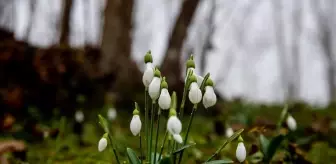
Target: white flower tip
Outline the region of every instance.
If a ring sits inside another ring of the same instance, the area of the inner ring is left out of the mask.
[[[81,110],[77,110],[79,111],[76,111],[75,116],[75,120],[80,123],[84,121],[84,114]]]
[[[140,119],[139,115],[134,115],[131,121],[130,125],[130,129],[133,135],[136,136],[140,133],[142,124]]]
[[[182,124],[180,120],[175,116],[171,116],[171,118],[170,116],[167,122],[167,128],[169,132],[173,135],[175,134],[179,134],[181,132],[182,128]]]
[[[110,108],[107,113],[107,115],[108,119],[112,121],[113,120],[115,120],[117,116],[117,112],[115,108]]]
[[[161,79],[157,77],[154,77],[150,84],[149,83],[148,92],[152,100],[157,100],[160,94],[160,91]]]
[[[146,66],[143,76],[142,80],[145,87],[148,87],[150,84],[154,76],[154,70],[152,65],[150,64],[152,63],[147,63]]]
[[[103,149],[104,151],[107,146],[107,139],[103,137],[103,138],[100,139],[98,145],[98,149],[100,153],[101,151],[102,153]]]
[[[236,157],[239,162],[243,162],[246,158],[246,150],[243,142],[242,142],[238,143],[238,145],[236,151]]]
[[[290,130],[295,131],[297,128],[297,124],[295,119],[290,115],[287,117],[286,123],[287,121],[287,125]]]
[[[231,137],[234,133],[233,129],[230,127],[231,128],[227,128],[226,131],[226,136],[227,138]]]
[[[194,104],[196,104],[200,102],[202,98],[202,93],[197,84],[195,82],[191,84],[190,89],[188,96],[190,101]]]
[[[158,103],[160,107],[160,108],[165,110],[170,108],[171,102],[171,98],[169,93],[167,89],[165,88],[164,87],[161,91],[160,97],[159,98]]]
[[[182,135],[176,134],[174,134],[173,137],[175,141],[181,144],[182,142],[183,144],[183,140],[181,136]]]
[[[215,93],[213,87],[209,86],[206,86],[205,90],[206,90],[203,97],[203,104],[205,108],[208,108],[215,105],[217,100],[216,94]]]

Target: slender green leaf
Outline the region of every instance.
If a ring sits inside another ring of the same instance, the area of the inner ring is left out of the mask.
[[[286,137],[283,135],[279,135],[275,137],[271,140],[267,149],[267,153],[266,158],[267,156],[268,161],[270,161],[274,155],[276,151],[280,146],[282,142]]]
[[[225,164],[234,163],[234,161],[230,159],[226,158],[228,159],[216,160],[208,162],[203,163],[205,164]]]
[[[265,136],[261,134],[259,137],[260,144],[262,153],[266,156],[268,153],[267,153],[270,142]]]
[[[109,133],[108,124],[107,120],[105,118],[99,114],[98,116],[99,120],[99,123],[103,129],[104,129],[105,133]]]
[[[188,144],[183,146],[177,150],[172,153],[172,154],[176,154],[179,153],[185,149],[186,149],[192,146],[196,145],[196,143],[190,143],[192,144]]]
[[[156,152],[156,159],[155,163],[156,163],[160,160],[162,159],[159,159],[159,153]],[[154,163],[154,152],[152,152],[151,159],[151,163]]]
[[[130,164],[140,164],[141,163],[135,152],[135,151],[130,148],[127,148],[127,153]]]
[[[164,157],[164,158],[160,160],[159,164],[172,164],[172,160],[171,157],[167,156],[169,157]]]

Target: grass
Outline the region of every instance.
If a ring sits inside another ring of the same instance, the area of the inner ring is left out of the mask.
[[[99,154],[97,147],[98,142],[104,133],[98,124],[98,120],[93,117],[85,121],[83,139],[86,144],[84,147],[79,146],[77,136],[71,132],[72,130],[70,124],[65,123],[64,135],[55,140],[47,139],[40,143],[34,144],[28,144],[28,159],[29,163],[40,164],[51,163],[59,164],[102,163],[100,164],[109,163],[115,159],[112,153],[107,149]],[[234,109],[238,107],[227,106],[223,116],[218,116],[218,118],[210,117],[203,114],[207,112],[198,112],[195,117],[190,133],[189,142],[194,142],[197,144],[185,151],[185,157],[183,163],[195,163],[195,161],[201,161],[196,163],[204,162],[208,157],[212,155],[225,139],[225,137],[215,134],[213,126],[213,120],[220,118],[224,125],[227,120],[229,123],[248,122],[245,116],[249,116],[253,119],[257,117],[264,118],[271,121],[277,120],[281,112],[281,108],[259,107],[254,107],[248,112]],[[111,129],[120,158],[123,161],[127,160],[126,151],[126,147],[131,147],[139,154],[139,150],[138,137],[134,137],[129,130],[129,123],[132,117],[131,112],[126,112],[118,111],[118,118],[114,122],[109,124]],[[307,159],[314,163],[333,163],[330,161],[336,161],[336,148],[331,145],[325,140],[321,140],[308,143],[312,147],[308,149],[302,148]],[[294,112],[293,116],[297,121],[299,127],[307,127],[311,125],[312,121],[312,114],[314,113],[319,117],[331,116],[334,121],[336,118],[336,112],[333,108],[326,110],[319,110],[315,111],[309,110],[304,110],[300,112]],[[220,158],[227,157],[235,160],[235,150],[238,143],[232,142],[220,152]],[[243,133],[246,143],[247,152],[251,151],[251,144],[257,144],[256,135],[247,130]],[[164,135],[167,118],[167,113],[165,110],[160,124],[161,124],[160,140],[162,140]],[[183,122],[183,132],[185,132],[189,115],[185,115]],[[281,152],[278,152],[276,158],[281,158]],[[329,136],[331,140],[335,140],[335,136]],[[246,129],[251,129],[252,125],[248,125]],[[267,130],[272,132],[272,128]],[[186,134],[182,132],[182,137]],[[145,117],[142,117],[142,122]],[[159,141],[159,146],[162,141]],[[240,113],[241,117],[238,116]]]

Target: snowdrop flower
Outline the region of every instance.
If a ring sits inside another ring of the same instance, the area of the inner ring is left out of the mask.
[[[227,127],[225,134],[226,132],[226,136],[227,138],[231,137],[234,133],[233,129],[230,127],[228,129]]]
[[[159,70],[157,69],[156,69],[154,74],[154,78],[153,79],[149,85],[148,92],[152,100],[152,101],[156,101],[158,98],[160,94],[161,78],[161,74]]]
[[[188,79],[188,75],[192,70],[192,75],[194,75],[196,77],[197,83],[200,87],[204,79],[203,77],[196,74],[195,69],[195,64],[193,60],[193,56],[191,55],[186,64],[187,71],[186,74],[185,82],[186,84]]]
[[[171,102],[171,97],[168,91],[168,85],[166,81],[165,82],[165,77],[163,77],[161,84],[161,92],[159,98],[158,103],[161,109],[162,109],[166,110],[170,108]]]
[[[242,163],[246,158],[246,149],[244,145],[242,137],[240,136],[238,140],[238,145],[236,151],[236,157],[238,161]]]
[[[98,151],[101,152],[106,149],[108,143],[107,140],[108,135],[107,137],[108,134],[106,132],[100,140],[99,139],[98,147]]]
[[[138,109],[136,109],[138,108],[134,109],[133,113],[133,117],[130,124],[130,129],[133,135],[136,136],[140,133],[142,124],[140,118]]]
[[[196,82],[196,77],[193,75],[192,75],[189,80],[190,80],[191,84],[190,83],[190,88],[188,96],[190,101],[194,104],[198,104],[201,101],[202,97],[202,93],[197,83]]]
[[[212,80],[209,78],[208,78],[205,84],[205,92],[203,98],[203,104],[205,108],[208,108],[216,104],[217,99],[216,95],[214,91],[213,85],[214,85]]]
[[[176,142],[180,143],[184,142],[182,140],[182,136],[181,138],[180,133],[182,129],[182,125],[180,120],[176,117],[176,113],[175,109],[170,109],[170,116],[167,122],[167,129],[169,132],[173,137]]]
[[[75,113],[75,119],[78,123],[82,123],[84,120],[84,114],[81,110],[77,110]]]
[[[110,121],[111,121],[115,120],[117,116],[117,112],[115,108],[109,108],[107,112],[107,116]]]
[[[297,128],[297,124],[295,119],[290,115],[288,115],[286,122],[288,127],[291,131],[295,131]]]
[[[154,67],[152,63],[152,60],[151,51],[148,51],[145,56],[144,59],[144,63],[145,61],[146,66],[143,76],[142,80],[145,87],[148,88],[149,86],[149,85],[154,77]]]

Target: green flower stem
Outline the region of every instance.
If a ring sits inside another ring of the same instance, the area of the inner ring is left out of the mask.
[[[189,78],[192,74],[192,72],[189,72],[187,75],[186,85],[185,83],[184,87],[182,101],[180,106],[180,110],[179,117],[181,120],[183,117],[185,104],[188,91],[189,85],[190,85]]]
[[[151,161],[151,157],[152,153],[151,154],[152,150],[152,145],[153,141],[152,143],[153,135],[153,129],[154,115],[155,109],[154,109],[156,105],[156,102],[154,101],[152,102],[151,117],[150,132],[149,141],[150,145],[149,143],[149,161]]]
[[[167,142],[168,147],[168,151],[171,155],[172,151],[172,148],[171,139],[168,139],[168,144]],[[169,135],[169,134],[168,133],[168,135]]]
[[[111,138],[110,134],[108,134],[108,137],[110,141],[112,150],[115,156],[117,163],[120,164],[119,158],[115,148],[112,141],[112,136]]]
[[[190,118],[188,125],[188,126],[185,138],[184,139],[183,145],[186,145],[188,140],[189,132],[191,128],[191,126],[194,116],[195,112],[197,109],[197,105],[196,103],[193,107]],[[179,164],[181,163],[183,156],[184,150],[182,150],[180,154],[180,157],[178,163]]]
[[[168,131],[166,131],[164,137],[163,142],[161,146],[161,149],[159,155],[159,160],[161,158],[163,151],[166,140],[168,133]]]
[[[175,139],[173,142],[172,151],[171,153],[175,151],[176,149],[176,145],[177,147]],[[176,164],[176,158],[177,158],[176,154],[173,154],[173,163]]]
[[[139,136],[140,152],[140,156],[142,156],[140,158],[141,164],[143,163],[143,153],[142,146],[142,142],[141,133]]]
[[[148,89],[146,86],[145,91],[145,141],[147,144],[147,156],[148,158],[150,154],[149,152],[149,148],[150,144],[149,143],[149,139],[148,134],[149,136],[148,129],[149,131],[148,127],[148,123],[149,111],[147,104],[148,106]]]
[[[155,141],[154,154],[154,164],[156,163],[156,157],[157,145],[159,137],[159,132],[160,122],[161,110],[159,106],[158,113],[158,120],[157,124],[156,137]]]

